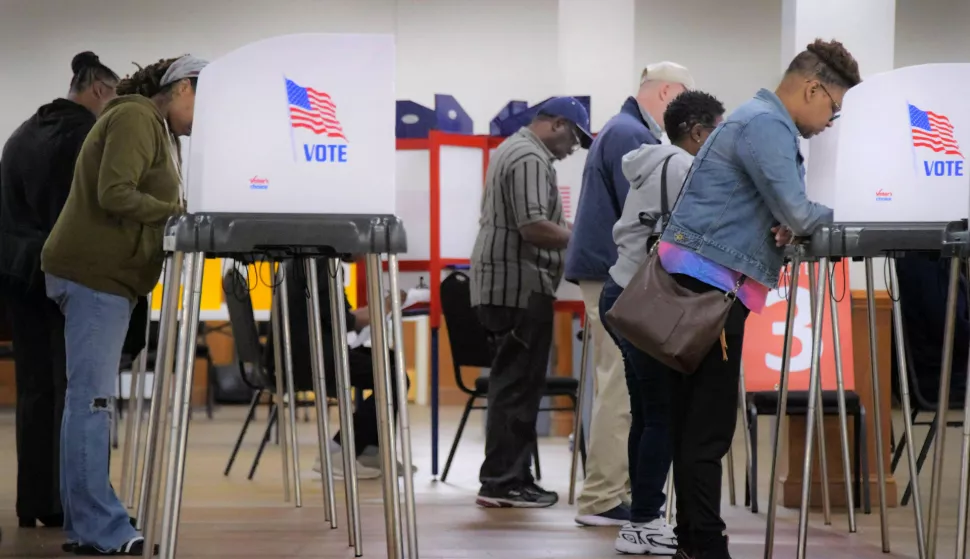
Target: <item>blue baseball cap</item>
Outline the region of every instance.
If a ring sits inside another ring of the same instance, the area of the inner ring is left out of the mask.
[[[589,114],[583,105],[573,97],[553,97],[542,104],[539,108],[539,113],[563,118],[575,124],[580,133],[580,144],[582,148],[588,149],[592,143],[593,139],[592,135],[589,130],[590,124]]]

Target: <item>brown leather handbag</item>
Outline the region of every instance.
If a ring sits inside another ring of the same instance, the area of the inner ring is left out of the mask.
[[[657,254],[658,240],[652,244],[646,260],[639,268],[606,315],[607,324],[618,334],[638,348],[674,370],[687,374],[693,373],[714,345],[720,340],[724,352],[723,328],[738,291],[744,280],[743,275],[730,294],[715,289],[704,293],[697,293],[682,286],[664,269]],[[670,218],[667,202],[666,165],[665,161],[661,181],[661,209],[664,228]]]

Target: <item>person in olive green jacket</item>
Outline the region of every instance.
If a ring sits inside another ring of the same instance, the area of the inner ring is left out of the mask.
[[[178,137],[191,134],[197,78],[206,62],[188,55],[147,66],[119,83],[117,91],[120,96],[109,104],[85,140],[77,160],[72,187],[66,203],[41,253],[47,295],[59,305],[64,315],[68,386],[62,425],[61,452],[61,496],[68,547],[80,554],[109,555],[143,555],[144,539],[132,526],[127,510],[116,495],[109,481],[109,423],[122,349],[135,299],[150,292],[157,283],[163,263],[162,236],[165,222],[182,208],[180,161]]]

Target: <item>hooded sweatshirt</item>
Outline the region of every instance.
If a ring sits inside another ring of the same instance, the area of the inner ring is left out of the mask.
[[[0,276],[4,288],[12,288],[17,292],[32,291],[44,294],[40,262],[41,250],[61,211],[70,191],[76,159],[86,136],[96,122],[94,114],[83,106],[67,99],[58,99],[41,107],[13,133],[5,144],[0,162]]]
[[[110,103],[85,140],[77,161],[72,187],[63,210],[42,251],[42,268],[45,272],[95,290],[125,297],[133,301],[151,291],[157,283],[163,264],[162,238],[165,221],[178,212],[180,176],[166,123],[152,101],[140,95],[118,97]]]
[[[620,218],[613,227],[613,236],[618,255],[617,261],[610,269],[610,277],[620,286],[625,288],[648,254],[648,238],[661,233],[661,171],[665,160],[669,157],[667,168],[667,192],[668,212],[672,211],[694,157],[680,147],[664,144],[658,145],[644,144],[640,148],[625,155],[622,160],[622,169],[630,187]]]

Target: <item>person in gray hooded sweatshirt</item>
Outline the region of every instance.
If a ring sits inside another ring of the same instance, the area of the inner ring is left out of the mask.
[[[664,113],[665,128],[672,144],[645,145],[623,156],[622,169],[631,186],[620,217],[612,230],[618,253],[618,260],[611,268],[600,298],[599,309],[604,324],[605,316],[646,258],[651,245],[660,235],[665,220],[662,216],[673,208],[696,154],[710,134],[723,118],[724,110],[722,103],[709,94],[698,91],[687,91],[673,100]],[[669,390],[665,371],[656,374],[647,355],[606,327],[622,354],[631,403],[632,421],[628,442],[629,470],[632,488],[631,521],[620,529],[615,545],[616,551],[631,554],[674,555],[679,547],[672,529],[665,521],[662,512],[665,503],[664,486],[671,462],[669,427]],[[661,187],[666,184],[667,208],[662,208]]]

